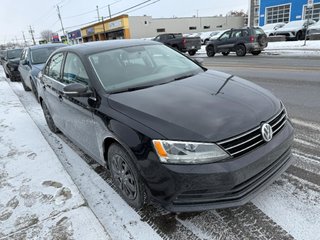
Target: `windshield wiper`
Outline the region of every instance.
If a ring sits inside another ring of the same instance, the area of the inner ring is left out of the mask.
[[[191,75],[187,75],[179,77],[178,77],[174,79],[175,81],[184,79],[194,76],[194,74],[189,74]]]
[[[157,85],[141,85],[143,86],[138,86],[126,88],[117,90],[111,92],[111,94],[126,92],[129,92],[138,90],[147,88],[152,87]]]

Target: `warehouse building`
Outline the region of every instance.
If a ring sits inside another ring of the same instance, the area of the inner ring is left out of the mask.
[[[255,8],[259,10],[259,25],[262,26],[269,23],[286,22],[307,19],[308,14],[310,14],[310,18],[319,22],[320,18],[320,0],[313,0],[314,4],[312,9],[307,10],[307,6],[308,0],[255,0]]]
[[[92,24],[85,27],[81,28],[81,33],[83,41],[84,42],[115,39],[146,38],[154,37],[162,33],[168,33],[172,32],[177,33],[193,33],[218,30],[222,30],[230,28],[238,28],[244,26],[244,17],[238,16],[199,17],[179,18],[153,18],[150,16],[134,16],[122,15]]]

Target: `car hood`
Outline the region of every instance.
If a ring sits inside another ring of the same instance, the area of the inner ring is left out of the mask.
[[[283,27],[275,31],[278,32],[291,32],[298,31],[304,28],[302,27],[304,26],[299,26],[301,27],[293,27],[287,28]]]
[[[252,83],[234,76],[229,81],[225,81],[232,76],[227,74],[214,71],[208,71],[186,79],[135,91],[113,94],[109,95],[109,103],[111,107],[160,133],[163,137],[172,140],[203,141],[208,141],[213,142],[225,139],[242,133],[256,127],[276,114],[281,109],[281,102],[266,90]]]

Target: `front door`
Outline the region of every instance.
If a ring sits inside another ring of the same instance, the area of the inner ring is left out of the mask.
[[[99,149],[95,130],[95,126],[93,116],[93,109],[89,106],[88,101],[88,97],[70,97],[60,93],[61,102],[60,113],[63,119],[64,133],[75,142],[85,149],[93,158],[99,159]],[[90,82],[84,66],[82,63],[80,58],[75,54],[69,52],[66,57],[62,77],[62,82],[64,86],[73,83],[79,83],[88,86],[90,89]]]

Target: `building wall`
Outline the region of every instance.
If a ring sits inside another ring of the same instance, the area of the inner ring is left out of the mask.
[[[162,33],[167,33],[171,32],[178,33],[193,33],[211,31],[218,30],[222,30],[230,28],[236,28],[244,26],[244,17],[235,17],[231,16],[225,17],[206,17],[174,18],[162,18],[154,19],[150,16],[129,16],[129,26],[131,38],[145,38],[154,37]]]
[[[259,23],[261,27],[262,26],[266,23],[266,8],[274,6],[282,5],[287,4],[291,4],[289,21],[292,21],[305,19],[304,12],[304,8],[307,4],[307,0],[260,0],[260,19]],[[320,5],[320,0],[314,0],[315,4],[319,3]]]

